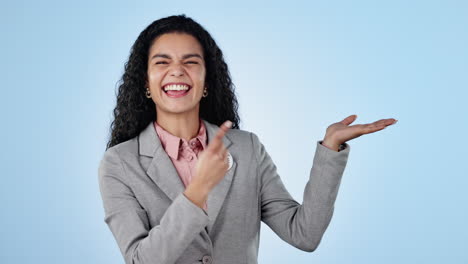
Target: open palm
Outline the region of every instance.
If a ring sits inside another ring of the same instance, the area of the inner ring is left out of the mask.
[[[335,123],[331,125],[327,128],[324,143],[327,142],[327,145],[337,146],[345,142],[350,140],[361,136],[365,134],[373,133],[383,129],[390,125],[396,124],[397,120],[392,118],[384,119],[379,120],[372,123],[365,124],[361,124],[349,125],[357,119],[357,115],[351,115],[339,122]]]

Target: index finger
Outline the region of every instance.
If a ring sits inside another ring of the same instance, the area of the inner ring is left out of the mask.
[[[218,131],[212,141],[210,142],[209,146],[215,152],[219,150],[222,144],[222,139],[227,131],[231,128],[232,124],[232,122],[228,120],[223,123],[218,130]]]
[[[395,123],[396,123],[397,120],[393,118],[389,118],[387,119],[381,119],[372,123],[372,125],[379,126],[386,126],[391,125]]]

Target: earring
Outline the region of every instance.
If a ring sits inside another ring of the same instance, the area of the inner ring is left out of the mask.
[[[151,98],[151,94],[149,89],[150,88],[146,87],[146,96],[147,98]]]
[[[207,97],[208,96],[208,92],[207,87],[204,88],[203,97]]]

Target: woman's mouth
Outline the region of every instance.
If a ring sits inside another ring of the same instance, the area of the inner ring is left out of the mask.
[[[179,98],[184,96],[188,94],[192,87],[188,86],[180,85],[169,85],[165,87],[164,86],[163,90],[165,94],[169,97],[174,98]]]

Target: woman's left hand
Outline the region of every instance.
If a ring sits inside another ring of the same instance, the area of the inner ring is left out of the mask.
[[[383,129],[390,125],[396,124],[397,120],[392,118],[379,120],[372,123],[366,124],[359,124],[348,126],[357,119],[357,115],[352,115],[339,122],[333,124],[328,127],[326,131],[326,134],[322,143],[326,146],[334,150],[338,151],[340,145],[344,143],[349,140],[362,136],[362,135],[372,133]]]

